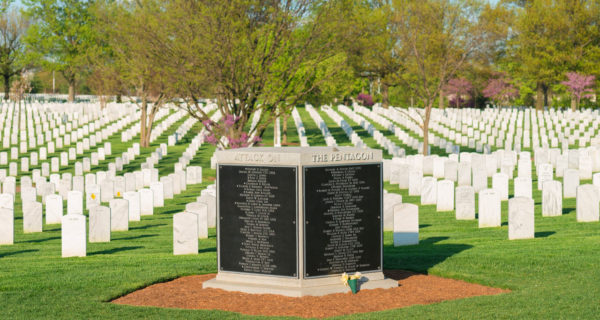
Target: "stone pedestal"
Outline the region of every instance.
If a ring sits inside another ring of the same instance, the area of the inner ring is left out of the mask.
[[[389,288],[398,286],[395,280],[385,279],[382,271],[383,261],[382,163],[380,150],[339,147],[296,148],[255,148],[217,151],[217,213],[218,273],[215,279],[204,282],[203,287],[251,293],[266,293],[297,297],[312,295],[316,296],[350,291],[340,280],[342,273],[361,272],[360,289]]]

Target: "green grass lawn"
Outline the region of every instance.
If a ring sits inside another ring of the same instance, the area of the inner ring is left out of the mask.
[[[506,294],[470,298],[345,317],[357,319],[485,319],[489,318],[522,319],[574,318],[591,319],[600,317],[600,223],[577,223],[575,217],[575,199],[564,200],[564,215],[560,217],[541,217],[541,196],[534,181],[536,239],[508,241],[507,202],[503,202],[502,227],[479,229],[476,221],[456,221],[453,212],[435,212],[435,206],[420,206],[420,245],[393,248],[392,233],[387,231],[384,236],[384,268],[412,270],[512,290]],[[189,310],[113,305],[108,301],[151,284],[189,275],[217,272],[215,228],[209,230],[209,239],[199,241],[199,255],[175,257],[172,253],[172,215],[183,210],[186,203],[193,201],[208,184],[213,183],[215,172],[210,169],[210,158],[215,150],[214,146],[203,144],[190,164],[203,166],[204,183],[190,186],[173,200],[165,200],[164,208],[155,208],[154,216],[143,216],[141,222],[130,222],[130,231],[112,233],[111,243],[88,243],[86,258],[61,258],[60,225],[44,225],[44,233],[23,234],[20,196],[15,197],[15,245],[0,246],[0,306],[2,319],[131,319],[260,318],[213,310]],[[179,145],[169,147],[169,154],[158,164],[161,176],[172,172],[173,166],[200,128],[196,124]],[[322,145],[322,136],[306,112],[299,108],[311,145]],[[147,149],[141,149],[145,157],[167,139],[167,135],[177,129],[185,118],[171,127]],[[111,137],[113,156],[127,149],[137,139],[121,144],[120,135]],[[404,202],[419,203],[419,197],[409,197],[406,192],[386,183],[386,190],[403,194]],[[367,143],[372,144],[362,128],[350,122]],[[138,170],[143,157],[139,158],[125,170]],[[297,141],[294,125],[288,129],[293,141]],[[264,138],[272,139],[272,132]]]

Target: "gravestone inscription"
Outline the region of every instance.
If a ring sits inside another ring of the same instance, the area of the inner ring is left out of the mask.
[[[297,252],[296,244],[297,240],[296,223],[297,219],[296,204],[296,168],[288,167],[270,167],[221,165],[218,174],[220,192],[219,205],[220,214],[219,221],[220,234],[219,243],[219,264],[221,270],[284,276],[297,277],[298,273]]]
[[[358,165],[312,167],[304,167],[305,249],[305,277],[342,273],[349,270],[356,271],[381,270],[381,237],[373,236],[381,233],[381,204],[382,200],[381,185],[381,166],[377,164],[362,164]]]

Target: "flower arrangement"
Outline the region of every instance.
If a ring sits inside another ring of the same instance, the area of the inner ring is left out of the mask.
[[[353,294],[354,294],[358,291],[357,288],[358,288],[357,283],[358,281],[362,276],[360,272],[356,272],[354,275],[350,275],[350,276],[345,272],[344,272],[341,277],[341,281],[343,282],[345,286],[349,286]]]

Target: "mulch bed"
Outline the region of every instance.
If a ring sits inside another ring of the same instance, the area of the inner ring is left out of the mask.
[[[215,277],[215,274],[182,277],[169,282],[155,284],[114,300],[113,303],[127,305],[190,309],[215,309],[253,315],[312,317],[319,318],[393,309],[416,305],[424,305],[444,301],[484,295],[493,295],[510,292],[507,290],[494,288],[462,281],[415,273],[402,270],[389,270],[384,272],[387,277],[398,280],[399,287],[391,289],[383,289],[363,290],[354,295],[350,293],[328,295],[317,297],[312,296],[296,298],[267,294],[250,294],[213,289],[202,289],[202,283]]]

